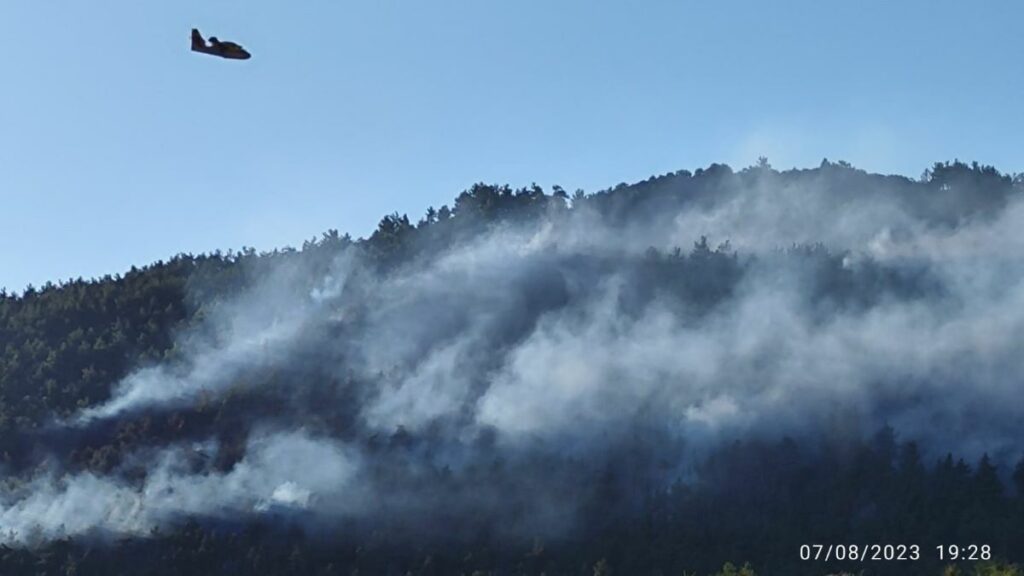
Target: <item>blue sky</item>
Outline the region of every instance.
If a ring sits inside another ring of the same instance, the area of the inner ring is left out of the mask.
[[[175,254],[252,246],[263,249],[297,244],[329,228],[365,236],[383,215],[397,210],[417,219],[429,205],[439,206],[476,181],[596,189],[720,161],[742,168],[765,154],[776,168],[815,166],[822,158],[843,159],[868,170],[917,176],[935,160],[979,160],[1009,172],[1024,171],[1024,33],[1024,3],[1017,1],[722,2],[563,0],[360,1],[178,0],[172,2],[11,0],[0,5],[0,275],[0,285],[18,291],[29,283],[114,273]],[[247,62],[225,61],[189,52],[189,29],[243,43],[255,56]]]

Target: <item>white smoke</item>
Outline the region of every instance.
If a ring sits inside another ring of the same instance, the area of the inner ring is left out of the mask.
[[[360,466],[354,452],[331,440],[312,436],[302,431],[263,434],[251,438],[246,456],[228,474],[190,472],[188,460],[206,456],[191,447],[178,447],[165,450],[152,457],[150,473],[142,483],[134,483],[113,477],[100,477],[90,473],[63,475],[56,472],[42,476],[6,494],[0,502],[0,524],[5,542],[28,544],[55,537],[90,535],[144,536],[164,524],[190,516],[231,517],[278,509],[323,514],[356,513],[362,500],[351,486]]]
[[[119,384],[110,402],[82,411],[78,426],[139,411],[192,405],[202,397],[265,382],[252,374],[298,363],[317,363],[320,370],[360,383],[354,413],[367,432],[425,434],[442,447],[410,455],[403,464],[413,478],[431,466],[451,466],[453,473],[472,469],[474,439],[493,432],[496,449],[511,456],[541,447],[582,457],[601,453],[638,421],[668,431],[700,451],[731,437],[814,434],[842,425],[852,434],[868,434],[884,424],[945,451],[1019,458],[1024,406],[1017,401],[1024,360],[1018,349],[1024,332],[1024,202],[1015,197],[997,213],[937,225],[904,199],[877,189],[839,194],[827,176],[785,184],[774,172],[695,202],[686,210],[613,223],[585,202],[527,225],[504,225],[383,274],[368,271],[350,248],[323,274],[298,265],[284,264],[208,317],[205,325],[178,338],[183,361],[142,368]],[[368,494],[398,510],[429,509],[425,495],[449,502],[424,488],[396,488],[386,496],[375,483],[373,451],[330,438],[296,432],[251,438],[245,458],[226,474],[194,474],[185,469],[179,449],[151,456],[142,486],[111,477],[46,475],[4,495],[0,523],[13,541],[96,530],[140,535],[178,516],[247,514],[295,507],[334,517],[372,515],[364,506]],[[706,313],[692,314],[664,295],[655,295],[637,311],[624,312],[632,270],[648,248],[690,247],[703,236],[729,243],[750,261],[732,295]],[[778,249],[817,241],[843,256],[842,271],[856,276],[872,265],[920,268],[941,287],[940,293],[901,298],[885,292],[867,307],[812,303],[813,281]],[[480,509],[495,505],[483,488],[479,493],[458,496]],[[572,513],[568,505],[547,507],[553,516]]]

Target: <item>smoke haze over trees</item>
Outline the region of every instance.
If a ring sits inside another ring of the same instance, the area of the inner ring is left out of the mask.
[[[35,287],[0,297],[0,573],[74,569],[92,573],[269,573],[559,574],[712,572],[728,561],[751,561],[763,573],[825,574],[830,567],[798,562],[797,547],[805,542],[920,543],[930,573],[937,573],[936,544],[990,543],[1001,561],[1019,561],[1024,528],[1024,402],[1019,402],[1024,364],[1024,180],[975,163],[937,163],[918,179],[870,174],[842,162],[780,173],[764,161],[738,172],[724,165],[669,174],[591,194],[478,184],[416,222],[399,213],[385,217],[370,238],[356,240],[332,230],[296,249],[182,255],[116,276]],[[906,567],[884,563],[867,567],[868,573],[905,573]]]

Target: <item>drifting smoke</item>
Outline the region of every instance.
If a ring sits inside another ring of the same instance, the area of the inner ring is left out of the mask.
[[[1024,360],[1018,345],[1024,335],[1024,207],[1015,190],[998,196],[963,183],[939,187],[832,167],[796,174],[761,170],[716,175],[686,202],[669,201],[691,176],[676,175],[625,210],[615,207],[614,193],[590,197],[523,222],[503,221],[455,242],[424,238],[425,249],[384,273],[372,267],[359,246],[347,248],[326,264],[297,257],[267,266],[254,286],[211,309],[204,324],[179,335],[176,361],[140,368],[117,386],[112,398],[62,425],[74,435],[111,421],[199,407],[224,398],[257,398],[231,404],[245,440],[240,456],[221,469],[208,464],[227,448],[216,434],[140,451],[107,476],[62,473],[59,464],[1,496],[0,521],[6,539],[17,542],[88,533],[141,534],[184,517],[231,519],[278,513],[337,526],[391,523],[408,528],[451,517],[451,526],[526,535],[570,533],[586,514],[584,502],[595,478],[611,466],[631,471],[629,482],[663,485],[692,475],[698,457],[733,439],[832,436],[863,437],[886,425],[934,450],[1017,458],[1024,425],[1024,404],[1016,402]]]
[[[313,505],[341,512],[337,507],[357,501],[334,497],[353,489],[349,484],[356,470],[357,460],[341,448],[298,431],[252,438],[245,458],[228,473],[199,475],[191,472],[197,447],[181,447],[165,450],[153,456],[147,464],[152,469],[141,486],[132,486],[122,480],[86,474],[61,477],[50,476],[37,481],[0,513],[0,523],[16,540],[37,537],[40,531],[45,535],[73,535],[97,529],[118,534],[147,534],[169,518],[191,515],[243,515],[269,511],[276,507],[306,509]],[[301,470],[301,486],[292,480]]]

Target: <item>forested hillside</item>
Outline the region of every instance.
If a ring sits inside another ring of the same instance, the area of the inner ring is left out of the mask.
[[[865,173],[843,162],[781,172],[764,162],[738,172],[719,164],[591,193],[478,184],[416,221],[397,213],[383,218],[373,234],[362,240],[331,230],[295,249],[183,254],[114,276],[0,291],[0,574],[620,574],[910,574],[1019,574],[1011,564],[1024,561],[1024,415],[1019,347],[1024,329],[1024,180],[978,164],[937,163],[918,179]],[[800,560],[799,546],[814,543],[919,545],[918,561],[820,562]],[[986,563],[939,557],[936,545],[987,545]]]

